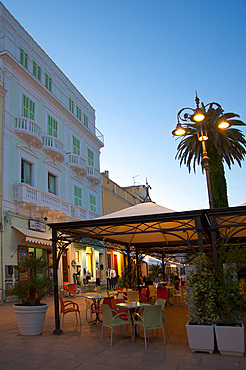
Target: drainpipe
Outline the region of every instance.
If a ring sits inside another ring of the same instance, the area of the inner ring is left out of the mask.
[[[0,109],[1,113],[0,120],[0,215],[1,219],[0,220],[0,229],[1,235],[0,239],[1,247],[0,245],[1,251],[1,270],[2,290],[2,300],[6,299],[5,298],[4,274],[4,228],[3,207],[3,155],[4,133],[4,121],[5,99],[5,94],[8,92],[6,91],[4,82],[0,80]],[[1,71],[4,78],[4,72],[2,68],[0,68],[0,73]]]

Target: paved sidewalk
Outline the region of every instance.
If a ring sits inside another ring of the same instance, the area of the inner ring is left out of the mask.
[[[222,369],[246,369],[246,357],[232,357],[222,356],[216,351],[211,355],[204,353],[191,353],[188,345],[185,325],[188,320],[186,308],[173,306],[166,308],[165,314],[170,336],[165,348],[160,330],[157,336],[155,331],[153,339],[151,334],[147,350],[144,346],[144,339],[140,338],[133,344],[129,338],[121,339],[120,329],[116,328],[113,338],[113,346],[110,348],[110,335],[109,330],[105,329],[103,342],[100,341],[101,325],[98,323],[92,327],[85,319],[85,305],[83,297],[77,297],[73,300],[78,303],[82,312],[82,331],[75,330],[75,319],[73,314],[65,316],[63,334],[59,336],[53,335],[54,321],[53,298],[47,298],[49,306],[42,335],[33,337],[20,336],[11,302],[0,305],[0,369],[28,370],[49,369],[78,369],[98,370],[149,369],[153,368],[171,370]]]

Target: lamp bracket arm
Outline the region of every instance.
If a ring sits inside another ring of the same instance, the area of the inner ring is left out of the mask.
[[[179,120],[186,122],[190,120],[190,118],[194,113],[195,110],[191,108],[187,107],[183,108],[177,113],[177,120],[179,123]],[[192,113],[190,114],[186,111],[191,111]]]

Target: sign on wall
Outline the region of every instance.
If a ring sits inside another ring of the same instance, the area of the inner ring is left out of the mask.
[[[41,222],[30,220],[29,223],[29,227],[30,229],[42,232],[45,232],[46,230],[46,224]]]

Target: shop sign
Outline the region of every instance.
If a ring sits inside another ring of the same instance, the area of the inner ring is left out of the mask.
[[[36,231],[45,232],[46,230],[46,224],[41,222],[30,220],[29,223],[29,229],[36,230]]]

